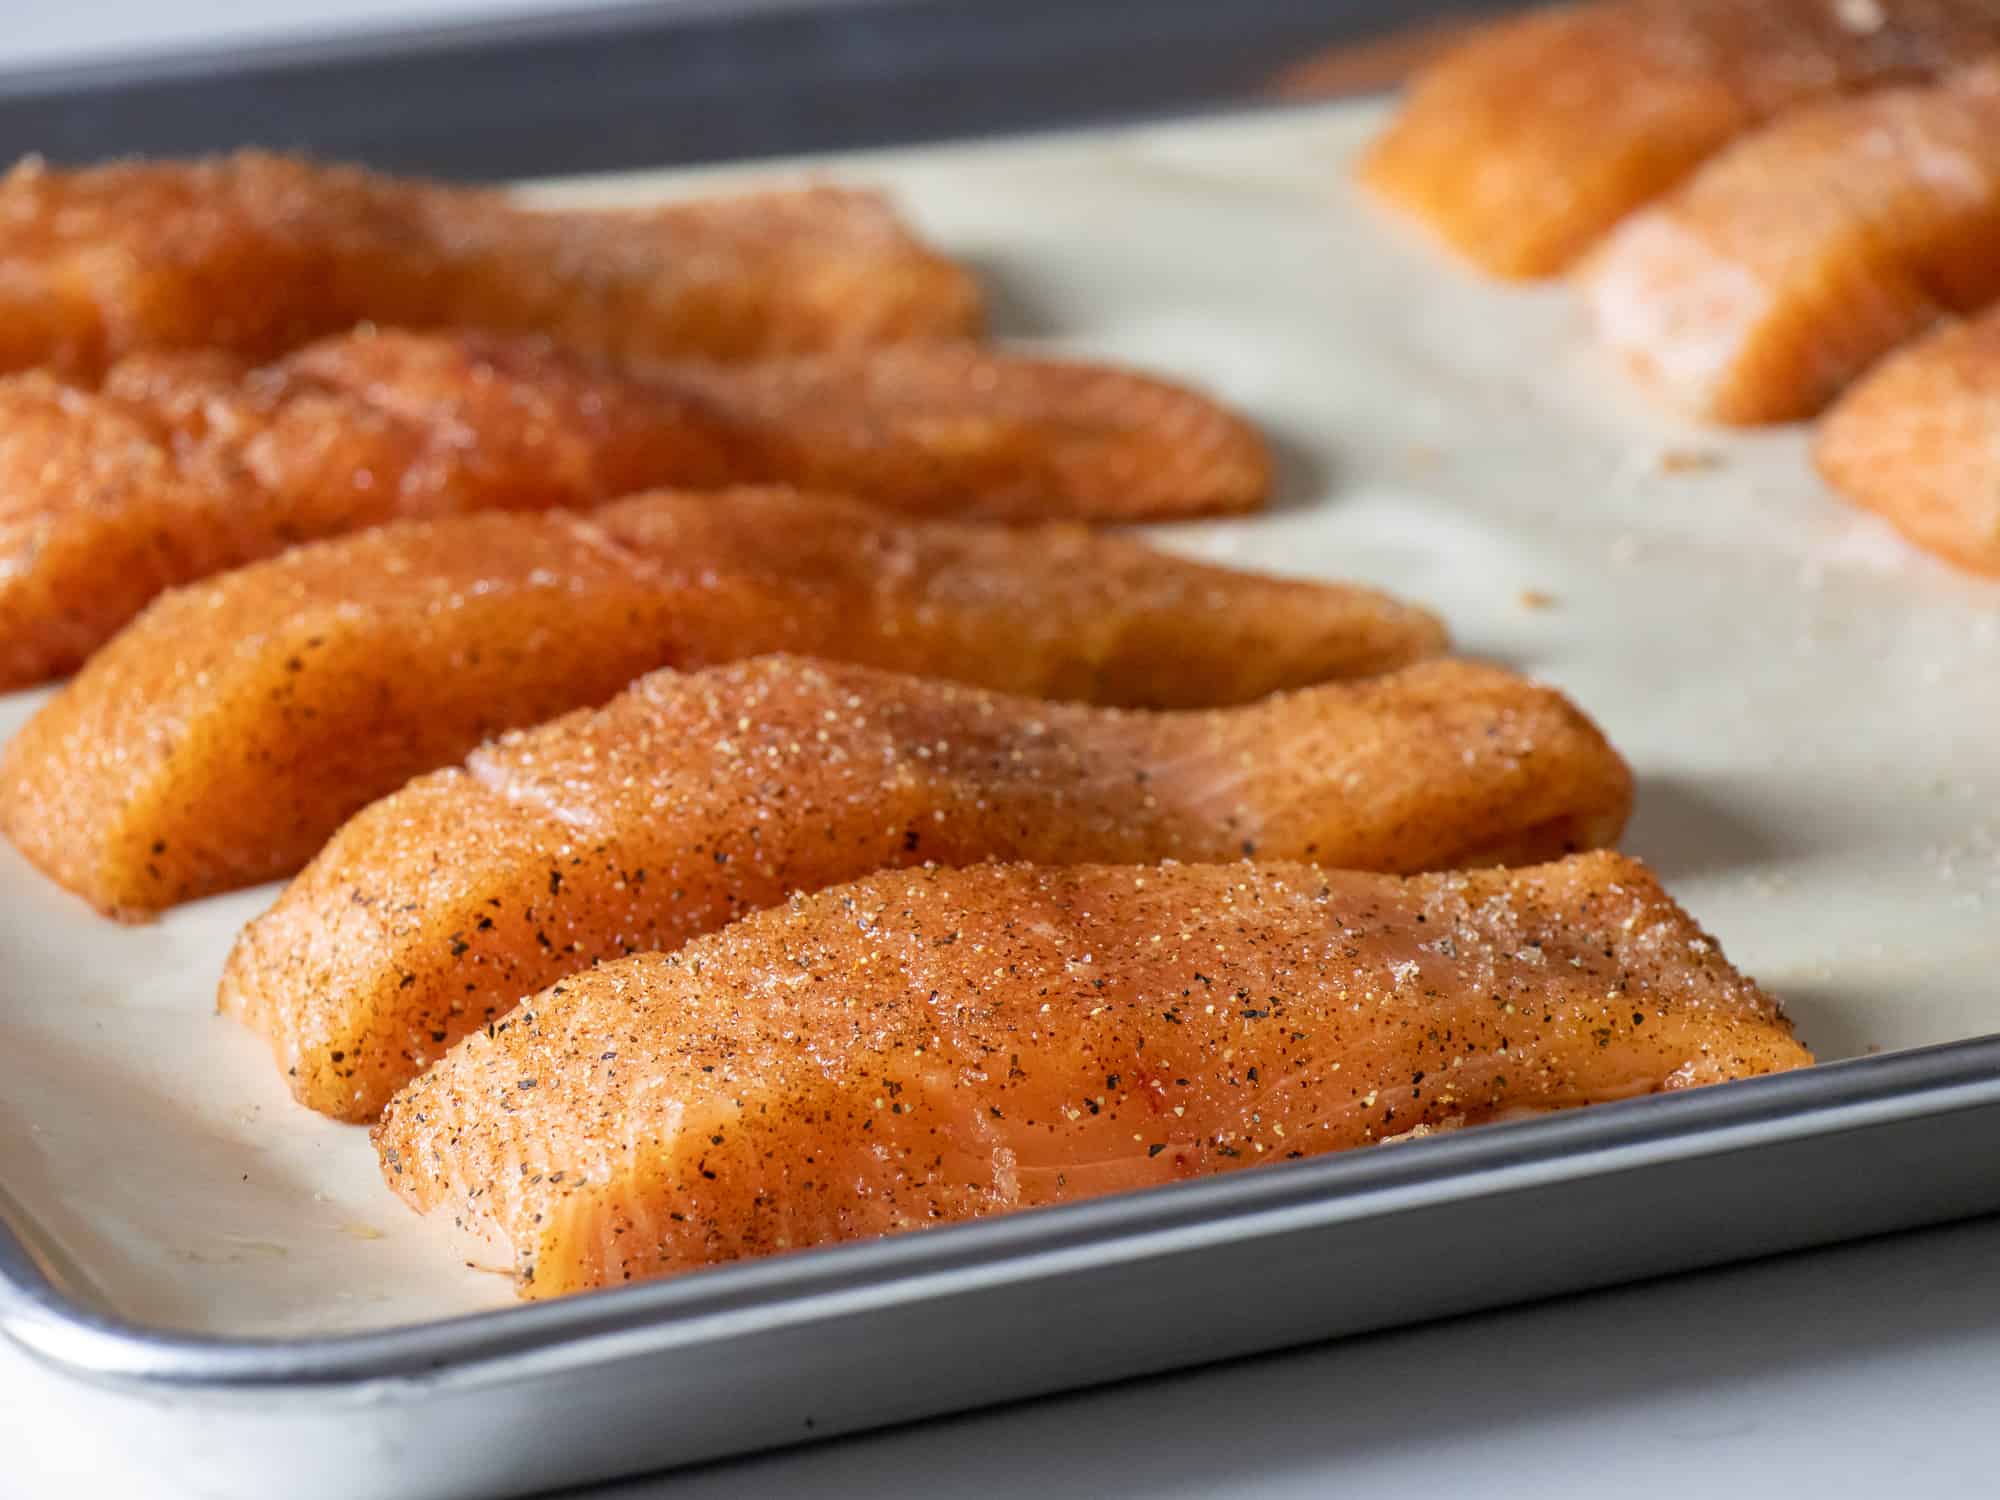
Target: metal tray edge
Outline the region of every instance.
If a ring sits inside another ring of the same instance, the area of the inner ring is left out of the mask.
[[[1356,1151],[878,1241],[811,1251],[555,1301],[376,1331],[288,1340],[218,1338],[144,1326],[85,1304],[0,1215],[0,1333],[58,1371],[84,1380],[187,1390],[248,1390],[418,1379],[497,1380],[537,1367],[714,1343],[748,1327],[793,1326],[991,1285],[1199,1250],[1206,1246],[1625,1173],[1636,1169],[2000,1105],[2000,1034],[1669,1095],[1660,1095],[1365,1151]]]
[[[47,64],[0,76],[0,158],[36,151],[61,164],[120,154],[174,155],[231,149],[245,141],[354,159],[382,169],[492,180],[865,148],[1151,118],[1179,112],[1385,88],[1408,64],[1385,55],[1324,68],[1322,60],[1391,34],[1511,7],[1521,0],[1319,0],[1241,0],[1231,7],[1189,0],[879,0],[815,3],[645,5],[627,2],[581,10]]]

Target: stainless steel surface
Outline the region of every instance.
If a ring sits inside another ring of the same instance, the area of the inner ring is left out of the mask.
[[[1520,1300],[2000,1209],[2000,1039],[1985,1039],[1312,1161],[872,1244],[809,1253],[494,1314],[368,1335],[271,1343],[180,1338],[122,1325],[71,1304],[11,1234],[0,1236],[0,1327],[63,1376],[146,1400],[183,1420],[227,1421],[239,1447],[333,1439],[366,1409],[374,1442],[424,1444],[416,1486],[375,1491],[348,1471],[298,1478],[295,1494],[496,1495],[698,1460]],[[495,1443],[506,1422],[533,1422],[533,1442]],[[215,1494],[257,1493],[255,1484],[209,1473]]]
[[[134,1327],[80,1306],[9,1225],[0,1225],[0,1331],[73,1374],[221,1389],[322,1385],[431,1374],[446,1366],[481,1379],[505,1379],[517,1361],[598,1339],[643,1339],[651,1350],[685,1349],[889,1308],[1099,1279],[1146,1262],[1307,1236],[1322,1254],[1361,1224],[1414,1228],[1413,1214],[1454,1216],[1540,1202],[1536,1195],[1616,1181],[1621,1199],[1643,1178],[1669,1193],[1697,1183],[1683,1218],[1648,1213],[1641,1237],[1619,1231],[1619,1215],[1499,1214],[1508,1235],[1577,1240],[1533,1269],[1468,1276],[1462,1259],[1492,1247],[1458,1233],[1373,1264],[1368,1297],[1403,1304],[1386,1317],[1349,1306],[1337,1326],[1299,1326],[1301,1339],[1893,1228],[2000,1209],[2000,1178],[1978,1143],[2000,1118],[2000,1036],[1874,1058],[1308,1161],[899,1238],[741,1264],[675,1279],[386,1332],[282,1342],[189,1338]],[[1865,1177],[1867,1194],[1826,1193],[1817,1171],[1826,1145],[1844,1136],[1911,1153],[1906,1172],[1885,1177],[1883,1156],[1831,1152],[1844,1186]],[[1731,1197],[1698,1188],[1728,1176],[1742,1186],[1768,1179],[1755,1214],[1732,1202],[1722,1224],[1692,1199]],[[1579,1257],[1601,1257],[1601,1271],[1583,1280],[1570,1274]],[[1824,1198],[1805,1224],[1789,1223],[1802,1199]],[[1251,1333],[1247,1347],[1275,1347],[1284,1329]],[[1449,1288],[1421,1284],[1441,1272]]]
[[[496,1496],[779,1445],[1142,1373],[2000,1209],[2000,1037],[1835,1063],[1806,1073],[1645,1100],[878,1243],[816,1252],[550,1304],[341,1337],[230,1340],[166,1332],[107,1315],[77,1272],[34,1250],[35,1230],[0,1192],[0,1330],[30,1353],[97,1421],[213,1495]]]
[[[35,151],[61,163],[126,153],[179,154],[229,149],[245,141],[358,160],[387,169],[491,179],[697,162],[1132,119],[1259,101],[1281,87],[1301,60],[1400,28],[1500,8],[1509,0],[1240,0],[1225,6],[1209,0],[766,0],[753,6],[705,0],[697,4],[635,4],[75,64],[0,75],[0,159]]]

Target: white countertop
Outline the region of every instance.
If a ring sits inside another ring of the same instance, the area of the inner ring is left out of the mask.
[[[1993,1494],[2000,1462],[1994,1407],[2000,1360],[2000,1220],[1989,1220],[1352,1341],[594,1491],[606,1497],[923,1493],[938,1496],[1299,1496],[1349,1493],[1512,1496],[1883,1495],[1920,1487],[1927,1497]],[[85,7],[18,7],[0,44],[0,70],[205,42],[289,39],[364,25],[567,8],[563,0],[283,0],[248,15],[221,0],[190,0],[173,7],[121,0]],[[66,1433],[46,1381],[20,1353],[0,1345],[0,1498],[73,1492],[61,1481],[109,1458],[143,1473],[144,1456],[119,1452],[117,1433]]]
[[[1675,1499],[1691,1496],[1991,1496],[1995,1489],[1994,1401],[2000,1370],[2000,1221],[1987,1220],[1366,1338],[596,1491],[605,1500],[679,1500],[740,1495],[1060,1497],[1227,1496],[1271,1500],[1339,1495]]]

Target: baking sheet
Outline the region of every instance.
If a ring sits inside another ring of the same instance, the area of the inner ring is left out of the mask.
[[[1682,425],[1645,407],[1593,349],[1561,289],[1505,290],[1466,275],[1353,193],[1343,173],[1383,107],[1354,104],[1033,140],[829,159],[841,177],[885,185],[946,249],[975,263],[993,288],[1001,334],[1039,348],[1127,361],[1200,383],[1264,423],[1285,458],[1279,506],[1261,519],[1160,530],[1158,539],[1196,555],[1284,572],[1368,580],[1440,609],[1465,649],[1558,683],[1597,717],[1639,773],[1639,813],[1625,846],[1651,860],[1738,962],[1782,996],[1824,1060],[2000,1030],[2000,927],[2000,589],[1956,576],[1826,495],[1808,468],[1799,430],[1736,436]],[[111,1311],[160,1327],[233,1336],[362,1330],[506,1304],[512,1295],[495,1272],[465,1265],[445,1230],[414,1218],[381,1186],[365,1136],[293,1107],[259,1042],[212,1012],[213,986],[231,936],[271,895],[250,891],[177,911],[144,929],[104,923],[0,848],[0,1212]],[[617,176],[545,188],[568,202],[625,201],[800,171],[796,163],[752,172]],[[0,733],[10,732],[45,694],[0,699]]]

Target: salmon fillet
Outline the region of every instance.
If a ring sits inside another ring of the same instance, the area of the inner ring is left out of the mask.
[[[465,1228],[509,1247],[521,1291],[540,1298],[769,1253],[871,1237],[1359,1146],[1415,1130],[1571,1107],[1796,1068],[1813,1061],[1774,1001],[1745,979],[1637,861],[1601,852],[1525,870],[1399,878],[1293,865],[937,869],[883,873],[760,913],[671,954],[642,954],[566,979],[459,1046],[394,1100],[375,1134],[388,1182],[417,1210],[451,1212]]]
[[[1623,217],[1665,191],[1733,139],[1801,104],[1897,82],[1929,81],[1953,65],[2000,45],[2000,4],[1993,0],[1606,0],[1541,10],[1488,25],[1419,74],[1400,113],[1363,159],[1358,176],[1376,194],[1409,213],[1482,269],[1505,278],[1533,278],[1561,272]]]
[[[420,773],[459,760],[493,734],[607,700],[641,673],[788,650],[1031,695],[1137,707],[1180,708],[1234,703],[1318,681],[1385,671],[1437,653],[1446,640],[1436,617],[1360,587],[1280,580],[1181,560],[1138,543],[1063,524],[1015,530],[899,518],[830,495],[775,490],[643,495],[590,514],[484,514],[393,525],[305,547],[164,596],[115,639],[0,752],[0,827],[43,871],[110,914],[126,917],[298,870],[350,814]]]
[[[1630,807],[1630,773],[1594,727],[1558,694],[1495,668],[1443,661],[1360,683],[1326,685],[1232,709],[1163,714],[1052,704],[858,667],[769,656],[692,674],[652,673],[605,707],[502,738],[458,768],[422,777],[356,815],[236,944],[222,978],[220,1006],[266,1037],[302,1102],[341,1119],[366,1119],[458,1037],[507,1013],[518,999],[600,959],[676,946],[755,909],[888,866],[1020,858],[1040,863],[1265,857],[1397,871],[1545,857],[1614,840]]]
[[[39,371],[0,380],[0,691],[70,672],[162,590],[277,553],[288,546],[402,518],[434,518],[472,511],[586,506],[656,486],[778,482],[846,491],[901,510],[996,520],[1137,520],[1256,508],[1270,488],[1270,458],[1253,428],[1197,394],[1115,369],[999,355],[974,346],[913,347],[738,366],[608,366],[533,340],[378,332],[337,338],[256,370],[219,354],[137,356],[114,367],[101,391],[85,391]]]
[[[1941,86],[1893,90],[1807,109],[1781,119],[1714,159],[1679,190],[1624,223],[1581,271],[1582,292],[1607,345],[1668,400],[1698,416],[1733,424],[1780,422],[1812,416],[1879,357],[1949,312],[1976,308],[2000,293],[2000,260],[1991,250],[2000,234],[2000,73],[1983,67]]]
[[[469,326],[547,334],[605,355],[737,359],[978,334],[982,299],[971,275],[920,242],[877,194],[829,187],[709,199],[622,211],[540,211],[505,193],[395,177],[247,150],[201,161],[125,161],[79,170],[53,170],[30,158],[0,179],[0,370],[42,365],[87,380],[132,352],[215,347],[262,359],[367,321],[413,327]]]
[[[1885,517],[1911,541],[1968,570],[2000,576],[2000,312],[1990,312],[1974,321],[1946,326],[1889,357],[1847,392],[1819,426],[1813,455],[1822,476],[1842,496]]]

